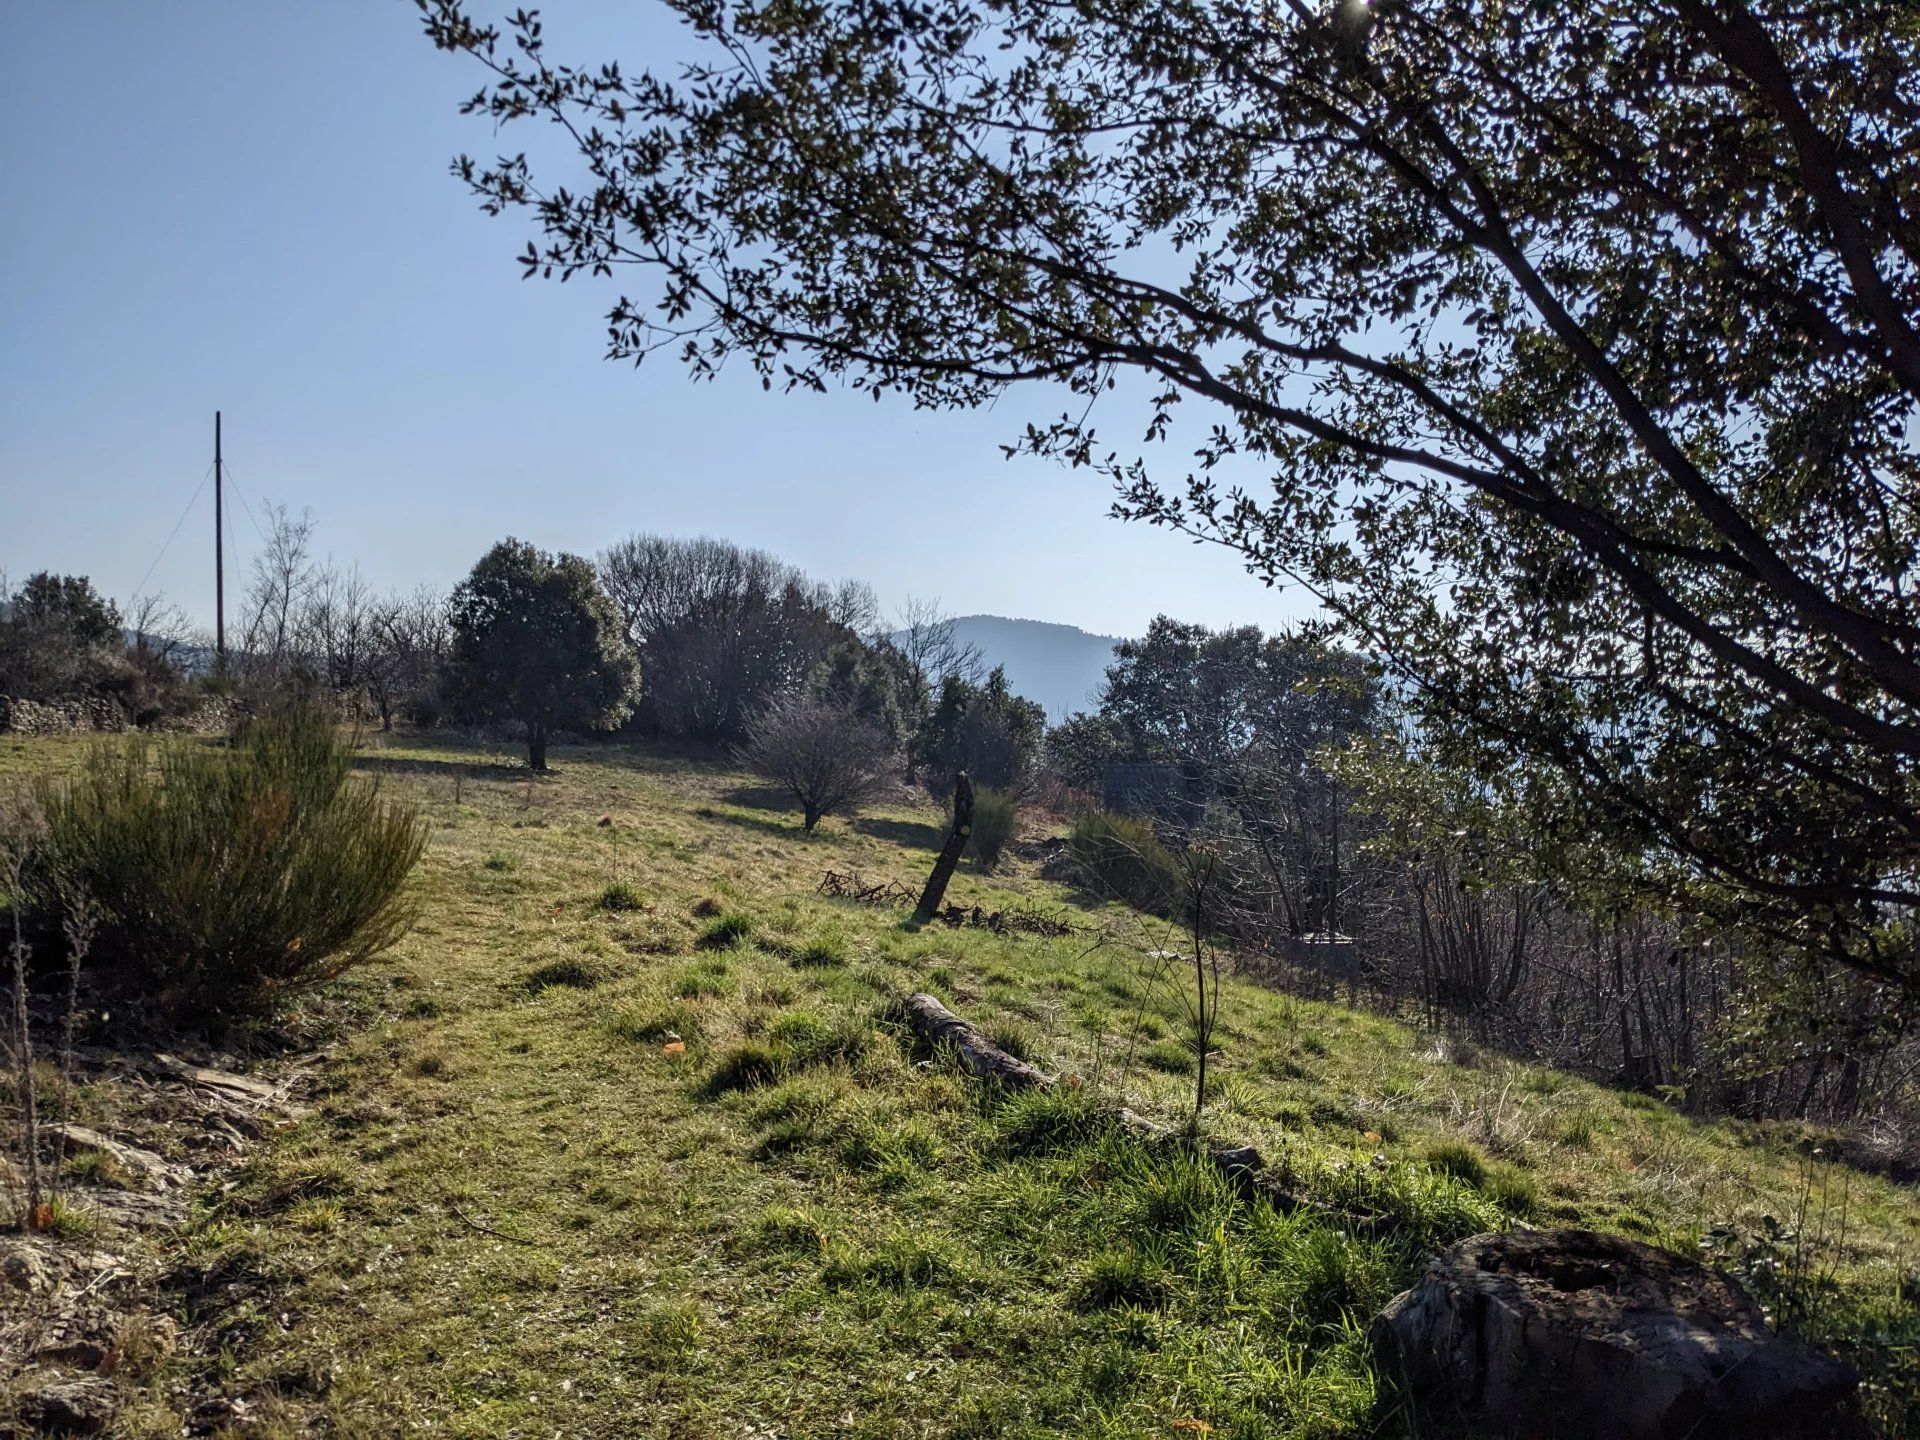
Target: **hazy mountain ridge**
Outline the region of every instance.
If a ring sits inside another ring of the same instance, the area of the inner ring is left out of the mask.
[[[988,615],[969,615],[955,619],[956,637],[979,648],[986,667],[1004,666],[1011,689],[1043,706],[1051,723],[1074,711],[1092,708],[1121,637],[1093,634],[1068,624]]]

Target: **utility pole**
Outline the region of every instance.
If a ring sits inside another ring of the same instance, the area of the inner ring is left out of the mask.
[[[215,420],[215,458],[214,463],[216,538],[216,673],[222,675],[226,673],[226,651],[224,621],[224,541],[223,518],[223,471],[221,414],[217,409]]]

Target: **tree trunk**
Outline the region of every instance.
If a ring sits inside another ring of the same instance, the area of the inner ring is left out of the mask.
[[[818,822],[822,817],[822,813],[817,807],[810,805],[803,805],[804,815],[804,831],[809,835],[813,832]]]
[[[528,726],[528,744],[529,768],[536,772],[545,772],[548,768],[546,758],[548,735],[546,725],[531,723]]]
[[[915,924],[927,924],[939,909],[952,874],[962,855],[971,832],[974,809],[973,789],[966,772],[956,772],[954,792],[954,824],[939,854],[912,918]]]

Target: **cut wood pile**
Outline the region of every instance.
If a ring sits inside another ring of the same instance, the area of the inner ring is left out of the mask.
[[[856,872],[839,872],[829,869],[815,892],[825,898],[845,899],[881,907],[912,905],[917,898],[917,893],[897,881],[868,882]]]
[[[1060,937],[1075,933],[1077,927],[1063,917],[1034,909],[1012,907],[990,911],[978,905],[969,907],[950,903],[932,911],[932,919],[949,926],[987,929],[996,933]],[[828,871],[815,892],[823,897],[848,900],[880,907],[902,907],[916,904],[916,892],[896,881],[868,882],[856,872]]]

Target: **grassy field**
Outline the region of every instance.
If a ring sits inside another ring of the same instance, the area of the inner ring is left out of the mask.
[[[1085,908],[1021,859],[993,878],[962,867],[955,899],[1059,908],[1084,928],[1064,940],[901,925],[903,914],[815,896],[827,868],[918,884],[938,839],[939,812],[909,802],[802,837],[796,816],[725,768],[627,748],[558,750],[554,776],[531,780],[510,755],[410,741],[370,749],[365,768],[423,804],[436,828],[418,883],[422,918],[408,940],[325,1002],[351,1015],[308,1119],[255,1152],[228,1193],[207,1198],[183,1242],[192,1273],[247,1281],[190,1322],[213,1328],[224,1348],[162,1363],[128,1433],[180,1433],[161,1396],[183,1366],[254,1403],[270,1434],[513,1436],[1338,1436],[1404,1432],[1412,1422],[1374,1382],[1363,1337],[1367,1318],[1415,1275],[1425,1247],[1513,1222],[1589,1224],[1689,1250],[1720,1226],[1719,1253],[1865,1364],[1882,1426],[1897,1434],[1919,1374],[1920,1202],[1910,1190],[1828,1166],[1785,1137],[1688,1119],[1658,1102],[1460,1048],[1398,1023],[1229,979],[1205,1125],[1221,1138],[1257,1143],[1304,1191],[1394,1217],[1386,1239],[1237,1200],[1209,1170],[1116,1134],[1098,1116],[1115,1099],[1172,1120],[1191,1104],[1193,1053],[1181,1041],[1184,1009],[1151,925],[1112,907]],[[1081,1084],[1009,1100],[917,1055],[884,1015],[889,998],[926,988],[1017,1051]],[[70,742],[0,740],[0,773],[58,768]],[[1769,1221],[1820,1243],[1768,1236]]]

